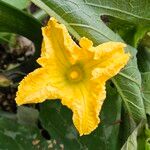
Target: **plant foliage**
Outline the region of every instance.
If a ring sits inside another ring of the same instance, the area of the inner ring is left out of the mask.
[[[82,36],[87,37],[93,41],[95,45],[109,41],[118,41],[125,42],[127,45],[126,51],[131,52],[131,59],[127,66],[116,76],[107,82],[107,96],[100,114],[101,122],[96,130],[89,135],[81,137],[78,134],[71,120],[72,113],[69,109],[61,105],[59,101],[47,101],[39,105],[37,110],[19,106],[17,115],[6,114],[1,111],[0,114],[0,149],[11,149],[12,147],[15,149],[50,149],[51,147],[48,140],[43,138],[37,125],[37,121],[39,120],[43,129],[46,129],[52,140],[56,140],[57,144],[52,145],[52,148],[61,149],[63,146],[65,150],[74,149],[86,149],[93,150],[97,149],[102,150],[123,150],[150,149],[150,145],[148,141],[150,137],[149,131],[150,99],[150,44],[149,46],[150,38],[150,0],[126,0],[128,1],[121,0],[66,0],[30,0],[42,10],[42,16],[45,15],[44,11],[50,16],[54,17],[60,22],[65,24],[70,33],[77,42]],[[36,49],[36,53],[30,61],[23,63],[23,68],[22,65],[12,70],[2,72],[5,74],[12,74],[14,70],[16,71],[29,72],[36,66],[33,62],[35,56],[39,55],[42,37],[41,32],[41,25],[39,17],[34,18],[33,15],[21,10],[27,8],[29,4],[28,0],[17,1],[19,0],[8,1],[0,0],[0,32],[14,33],[16,34],[23,35],[34,42]],[[2,33],[0,33],[0,37],[3,37]],[[29,71],[23,69],[30,68]],[[15,78],[19,78],[21,76],[15,76]],[[26,117],[31,114],[33,114],[30,117]]]

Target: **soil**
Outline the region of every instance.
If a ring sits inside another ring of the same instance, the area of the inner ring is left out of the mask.
[[[4,75],[6,70],[10,70],[21,64],[24,61],[29,59],[33,53],[31,52],[33,51],[32,44],[29,46],[29,45],[27,46],[24,42],[24,46],[20,44],[20,39],[21,41],[23,37],[19,36],[17,38],[17,43],[12,47],[11,48],[5,43],[0,44],[0,109],[5,111],[12,112],[16,113],[16,108],[15,97],[17,89],[17,84],[19,83],[13,83],[13,81],[11,81],[11,79]],[[21,45],[18,47],[16,49],[16,45]]]

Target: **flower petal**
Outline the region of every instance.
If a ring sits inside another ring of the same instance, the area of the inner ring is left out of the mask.
[[[58,89],[54,86],[52,86],[57,84],[55,83],[59,83],[63,80],[60,75],[56,73],[54,67],[51,67],[51,69],[49,68],[41,68],[37,69],[29,74],[21,81],[19,85],[17,94],[16,99],[15,98],[17,104],[20,105],[30,103],[38,103],[42,102],[47,99],[54,99],[58,98]],[[53,72],[49,72],[52,71],[53,69]]]
[[[95,54],[94,58],[95,60],[94,62],[87,64],[88,68],[89,68],[93,69],[92,74],[93,78],[99,78],[99,80],[104,81],[105,81],[116,75],[127,63],[129,59],[130,55],[129,53],[125,53],[124,46],[125,48],[125,44],[118,42],[106,42],[108,43],[104,43],[96,47],[94,47],[91,49]]]
[[[103,82],[100,83],[102,84],[97,84],[93,82],[90,82],[90,83],[80,86],[78,90],[78,97],[75,98],[73,102],[71,108],[73,112],[73,121],[75,126],[78,130],[80,134],[80,136],[89,134],[94,130],[96,129],[100,121],[99,116],[100,111],[104,100],[106,95],[105,88],[105,83]]]
[[[92,47],[93,46],[93,42],[87,38],[86,37],[82,37],[79,42],[80,46],[85,49],[88,49]]]
[[[55,18],[54,20],[53,16],[49,21],[47,26],[42,28],[43,38],[42,50],[41,57],[45,57],[52,58],[50,57],[56,58],[56,60],[65,65],[66,63],[67,65],[70,61],[72,63],[73,60],[76,59],[77,55],[76,55],[80,49],[78,45],[73,41],[66,28],[63,24],[59,24]],[[43,65],[43,64],[44,63],[40,64]]]
[[[105,84],[104,82],[98,83],[97,82],[92,80],[84,84],[76,85],[78,86],[75,85],[71,87],[67,88],[67,86],[64,86],[61,91],[61,101],[63,105],[65,105],[72,110],[73,114],[73,122],[80,134],[80,136],[90,134],[98,125],[100,121],[99,117],[99,113],[104,100],[106,95],[105,88]]]
[[[78,55],[79,55],[78,59],[80,60],[78,61],[83,61],[85,63],[91,59],[93,59],[93,52],[90,51],[91,47],[92,49],[93,43],[93,42],[87,38],[86,37],[82,37],[79,42],[79,46],[80,45],[82,49]]]

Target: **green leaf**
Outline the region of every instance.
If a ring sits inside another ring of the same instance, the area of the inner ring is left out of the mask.
[[[150,31],[150,26],[146,26],[146,27],[142,25],[138,25],[140,26],[137,26],[136,31],[134,37],[133,46],[136,47],[137,47],[144,38],[148,31]]]
[[[114,17],[108,16],[104,16],[105,18],[103,19],[107,18],[108,22],[107,20],[106,25],[110,28],[116,33],[120,35],[123,39],[124,41],[130,45],[133,45],[134,41],[134,37],[136,30],[136,26],[133,24],[127,21],[119,19]]]
[[[11,45],[12,44],[13,46],[12,42],[13,44],[12,39],[14,36],[15,38],[15,35],[11,33],[0,32],[0,42],[3,43],[7,43]]]
[[[88,5],[88,6],[93,8],[95,10],[95,14],[103,14],[117,17],[118,18],[123,19],[136,24],[142,21],[143,24],[148,25],[150,22],[150,15],[149,11],[150,3],[148,0],[142,0],[144,1],[138,0],[131,0],[133,1],[127,0],[128,1],[120,0],[116,0],[112,1],[108,0],[82,0],[85,2],[84,5]],[[81,1],[77,3],[80,5]]]
[[[150,29],[149,32],[147,32],[141,42],[141,45],[144,47],[146,47],[150,49]]]
[[[141,92],[141,76],[140,74],[137,66],[136,53],[134,48],[128,46],[128,47],[130,50],[130,54],[132,54],[132,56],[127,66],[124,68],[122,70],[118,75],[113,78],[112,79],[112,80],[120,95],[125,105],[127,111],[129,115],[135,122],[139,123],[142,118],[144,119],[146,118],[145,113],[144,104]]]
[[[110,91],[107,95],[107,98],[104,103],[100,117],[101,118],[101,122],[96,130],[89,135],[84,136],[80,137],[74,126],[72,122],[72,113],[69,109],[64,106],[60,105],[60,101],[47,101],[42,104],[41,103],[40,112],[40,119],[43,126],[49,133],[51,135],[52,139],[56,139],[56,140],[59,144],[61,143],[63,144],[65,149],[77,150],[78,149],[86,149],[93,150],[99,148],[97,147],[101,147],[101,149],[107,149],[116,150],[119,148],[118,139],[120,121],[121,113],[121,102],[118,98],[118,96],[117,92],[115,88],[110,87],[110,84],[107,84],[107,90]]]
[[[145,138],[146,136],[145,141],[145,150],[150,150],[150,129],[146,129],[145,132]]]
[[[138,50],[137,56],[138,62],[138,66],[140,71],[143,72],[149,72],[150,70],[150,48],[145,47],[141,46],[140,46]]]
[[[36,47],[37,51],[38,52],[40,48],[41,44],[42,37],[41,32],[41,24],[34,18],[17,9],[12,6],[9,5],[2,1],[0,1],[0,32],[9,32],[19,34],[24,36],[33,41]]]
[[[23,9],[27,7],[28,6],[30,1],[28,0],[0,0],[1,1],[5,2],[19,9]]]
[[[61,0],[63,1],[55,0],[31,0],[40,7],[44,9],[45,11],[51,15],[56,17],[61,23],[63,23],[70,28],[70,32],[72,32],[72,34],[78,38],[79,34],[76,34],[74,30],[78,29],[80,27],[84,28],[84,30],[88,29],[93,30],[94,30],[101,33],[101,30],[102,29],[103,29],[105,34],[103,34],[103,38],[108,35],[107,34],[106,30],[104,30],[102,25],[99,24],[99,30],[97,30],[98,26],[96,27],[97,22],[100,21],[100,16],[103,15],[107,15],[119,18],[119,19],[123,19],[130,22],[135,24],[135,25],[139,24],[140,21],[142,21],[142,28],[147,27],[145,28],[149,27],[150,21],[150,15],[149,10],[150,4],[147,0],[143,0],[142,2],[136,0],[128,1],[119,0],[115,1],[103,0],[80,0],[72,1],[74,0],[69,1]],[[84,21],[83,22],[83,17],[88,19]],[[84,31],[80,30],[80,32],[87,32],[85,31]],[[70,19],[69,16],[73,16]],[[76,14],[75,16],[72,14]],[[78,17],[77,21],[76,17]],[[97,37],[96,35],[95,33],[95,37]],[[144,9],[144,11],[141,10]],[[76,22],[73,21],[76,20]],[[91,11],[88,10],[93,10]],[[137,35],[136,38],[137,40]]]
[[[88,5],[84,5],[84,1],[82,0],[78,0],[74,2],[73,0],[69,1],[61,0],[62,1],[56,0],[32,0],[32,2],[33,2],[48,13],[50,16],[54,16],[56,18],[62,23],[66,25],[68,29],[74,37],[78,39],[83,36],[89,37],[90,39],[94,41],[95,44],[103,43],[112,39],[119,40],[121,40],[120,37],[115,34],[110,30],[105,25],[100,19],[100,17],[95,14],[93,8],[89,8]],[[94,18],[93,20],[93,15],[95,15]],[[89,14],[86,13],[88,12]]]
[[[22,124],[32,126],[36,126],[39,114],[38,110],[36,110],[36,109],[23,106],[18,106],[17,113],[17,118],[19,123]]]
[[[126,21],[128,20],[124,20],[114,17],[108,16],[104,16],[104,20],[106,17],[107,19],[106,25],[111,28],[114,32],[119,34],[123,39],[124,41],[130,45],[132,45],[134,47],[138,47],[141,42],[144,44],[147,43],[145,42],[146,40],[144,41],[146,33],[149,31],[150,31],[150,26],[143,26],[143,24],[134,24],[130,22]],[[148,41],[147,41],[148,44],[150,42]]]
[[[37,10],[33,15],[37,20],[42,21],[47,15],[47,13],[43,10]]]
[[[45,10],[50,16],[53,16],[57,18],[60,22],[65,24],[70,32],[75,38],[79,39],[84,36],[87,37],[93,41],[95,45],[108,41],[123,41],[119,36],[112,31],[101,21],[100,17],[100,13],[101,13],[105,14],[103,9],[99,6],[99,14],[97,11],[97,7],[92,7],[94,6],[87,5],[87,1],[83,0],[79,0],[75,1],[71,0],[67,1],[63,0],[59,1],[60,0],[32,0],[32,3],[33,2],[41,8]],[[145,113],[143,101],[140,90],[141,88],[141,77],[137,67],[136,53],[136,49],[132,47],[128,46],[127,49],[132,55],[132,56],[129,63],[128,64],[119,75],[114,78],[113,81],[127,109],[129,114],[136,122],[140,122],[141,118],[146,118]],[[94,3],[98,2],[94,0],[89,3]],[[107,15],[107,11],[105,9],[106,13]],[[121,5],[120,8],[122,8]],[[110,4],[112,3],[111,1]],[[105,3],[108,4],[110,3]]]
[[[9,150],[13,149],[18,150],[27,150],[27,149],[31,150],[42,149],[42,148],[46,150],[47,148],[48,150],[48,145],[45,139],[42,138],[39,131],[36,127],[24,126],[19,124],[15,121],[7,118],[1,117],[0,118],[0,149],[4,149],[3,150],[7,149]]]
[[[150,115],[150,72],[144,72],[146,73],[142,73],[142,91],[144,100],[145,110],[146,108],[146,113]]]
[[[128,114],[125,108],[123,107],[122,107],[121,122],[120,126],[119,141],[121,146],[126,142],[128,138],[134,130],[136,127],[136,125],[134,121]]]
[[[75,149],[79,149],[82,147],[82,143],[79,142],[81,141],[78,141],[77,133],[72,123],[71,118],[71,112],[65,107],[60,104],[60,102],[56,101],[47,101],[41,104],[40,116],[40,120],[42,125],[49,133],[52,139],[55,139],[57,142],[57,144],[64,144],[65,149],[70,149],[74,148]]]
[[[141,72],[149,72],[150,70],[150,49],[145,47],[144,49],[143,47],[139,49],[137,56],[139,69]]]
[[[142,132],[140,131],[144,129],[143,128],[144,122],[142,121],[136,128],[128,138],[126,142],[121,149],[122,150],[137,150],[138,148],[138,140],[137,142],[138,138],[137,140],[139,134]]]
[[[150,150],[150,142],[149,144],[150,140],[150,137],[146,142],[145,146],[145,150]]]

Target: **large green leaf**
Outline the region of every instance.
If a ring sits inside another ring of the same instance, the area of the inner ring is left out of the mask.
[[[146,113],[150,115],[150,72],[144,72],[146,73],[142,73],[142,90],[144,101],[146,112]]]
[[[3,150],[25,150],[30,149],[28,150],[44,149],[44,150],[48,149],[48,144],[45,139],[41,136],[39,131],[38,128],[34,127],[24,126],[19,124],[15,121],[4,117],[0,117],[0,149]]]
[[[147,123],[146,125],[144,121],[141,121],[141,122],[134,130],[128,138],[127,140],[121,149],[122,150],[149,150],[150,148],[149,139],[150,141],[150,128],[149,130]]]
[[[69,0],[70,1],[62,0],[32,0],[34,3],[38,5],[46,11],[51,15],[54,16],[63,23],[70,28],[70,32],[74,33],[73,35],[77,37],[79,36],[78,34],[85,32],[87,28],[90,29],[88,34],[90,34],[91,30],[94,30],[102,34],[103,39],[104,41],[105,37],[109,38],[111,33],[110,32],[108,33],[101,23],[98,27],[98,21],[100,21],[100,16],[105,14],[106,15],[114,16],[131,22],[137,24],[135,25],[139,25],[139,22],[142,21],[139,28],[143,28],[142,26],[147,29],[148,28],[150,29],[149,25],[150,23],[150,14],[149,10],[150,4],[149,0],[143,0],[142,2],[139,0],[126,1],[122,0],[117,0],[113,1],[107,0],[75,0],[77,1]],[[75,33],[76,28],[78,31],[81,26],[83,30],[79,30],[81,31],[77,33]],[[97,34],[95,32],[95,38],[97,38]],[[102,28],[104,32],[101,31]],[[73,15],[76,14],[75,16]]]
[[[74,1],[72,0],[67,1],[65,0],[32,0],[33,2],[43,9],[50,15],[56,17],[60,22],[65,24],[70,32],[72,34],[78,39],[83,36],[87,37],[93,41],[96,45],[110,40],[115,41],[122,41],[122,39],[116,34],[109,29],[101,20],[99,16],[100,13],[95,14],[95,7],[91,7],[85,3],[87,3],[88,2],[81,0]],[[128,46],[127,49],[132,55],[132,56],[129,63],[117,77],[113,79],[113,81],[118,91],[118,92],[123,100],[126,107],[130,116],[136,121],[138,122],[143,118],[145,118],[145,113],[143,101],[141,94],[140,87],[141,89],[141,81],[140,72],[138,71],[136,57],[136,51],[137,50],[132,47]],[[93,3],[97,1],[95,0],[90,2]]]
[[[142,21],[142,23],[148,26],[148,25],[150,22],[150,11],[149,13],[150,1],[148,0],[142,0],[144,1],[138,0],[131,0],[133,1],[128,0],[124,1],[125,0],[116,0],[112,1],[108,0],[82,0],[85,2],[84,5],[88,5],[88,6],[93,8],[94,9],[96,14],[103,14],[117,17],[118,18],[126,20],[134,23],[137,24],[141,21]]]
[[[130,45],[132,45],[134,47],[138,47],[141,43],[141,41],[144,45],[146,41],[144,40],[146,39],[145,36],[148,31],[150,31],[150,26],[143,26],[143,24],[141,25],[137,24],[133,24],[133,23],[126,21],[128,20],[123,20],[115,17],[107,16],[102,17],[107,21],[106,23],[108,27],[110,27],[114,32],[119,34],[123,39],[124,41]]]
[[[43,126],[48,131],[52,138],[52,139],[56,139],[59,145],[61,142],[64,146],[65,150],[75,150],[79,149],[98,150],[115,150],[119,149],[118,138],[120,121],[121,113],[121,102],[118,98],[118,96],[117,92],[115,88],[110,87],[110,85],[108,82],[107,90],[109,91],[107,95],[107,98],[104,103],[101,114],[100,113],[101,122],[97,129],[89,135],[84,136],[80,137],[74,126],[72,122],[72,113],[69,109],[64,106],[60,105],[60,101],[47,101],[42,104],[41,103],[40,112],[40,119]]]
[[[147,33],[141,43],[139,47],[138,48],[138,52],[137,56],[139,69],[142,73],[141,72],[142,78],[142,90],[141,90],[143,95],[144,103],[146,111],[146,113],[150,115],[150,83],[149,85],[150,81],[150,37],[149,33]]]
[[[120,35],[123,39],[124,41],[130,45],[133,45],[134,41],[132,40],[134,40],[134,36],[136,31],[136,26],[133,24],[127,21],[119,19],[119,18],[109,16],[105,16],[106,19],[107,17],[108,22],[107,20],[106,25],[110,28],[116,33]]]
[[[122,145],[126,142],[128,138],[134,130],[136,127],[137,126],[133,119],[130,117],[124,107],[122,107],[122,111],[121,122],[120,126],[119,139],[120,145]]]
[[[30,1],[28,0],[0,0],[1,1],[2,1],[15,7],[22,10],[23,9],[27,7],[30,3]],[[5,42],[6,44],[6,41],[9,45],[13,44],[11,42],[13,41],[11,39],[13,38],[13,40],[15,35],[11,33],[5,33],[1,32],[0,35],[0,42]]]
[[[2,1],[0,1],[0,32],[10,32],[19,34],[24,36],[28,38],[33,41],[37,49],[37,51],[39,51],[41,44],[42,35],[41,34],[41,24],[34,18],[17,9]]]
[[[33,15],[37,20],[42,21],[44,21],[42,20],[48,16],[46,12],[45,11],[40,9],[41,10],[37,10]]]
[[[149,72],[150,70],[150,48],[146,47],[140,46],[138,50],[138,52],[137,56],[139,69],[141,72]]]
[[[29,0],[0,0],[1,1],[5,2],[17,8],[22,9],[26,8],[29,4]]]
[[[135,120],[134,121],[138,122],[143,118],[145,118],[145,112],[143,100],[141,92],[141,76],[138,69],[136,62],[136,53],[134,48],[128,46],[128,47],[131,51],[129,52],[132,54],[132,58],[131,58],[129,63],[128,64],[116,77],[112,78],[112,80],[118,91],[122,99],[123,100],[126,107],[126,109],[131,118]]]
[[[62,23],[66,25],[69,30],[73,35],[75,37],[78,39],[83,36],[86,36],[90,38],[94,41],[95,44],[97,44],[108,41],[112,39],[119,40],[121,40],[120,37],[115,34],[110,30],[105,25],[100,19],[101,18],[94,13],[94,9],[89,7],[88,5],[84,5],[84,1],[82,0],[73,1],[73,0],[69,1],[63,0],[32,0],[32,2],[33,2],[48,13],[50,15],[55,17]],[[94,19],[93,17],[94,14]],[[88,11],[88,15],[87,13]]]
[[[32,126],[36,126],[39,114],[38,110],[34,109],[31,107],[31,108],[23,106],[18,106],[17,111],[17,115],[16,116],[18,120],[19,123],[25,125]]]
[[[138,148],[138,140],[140,140],[139,141],[142,145],[140,145],[140,147],[144,147],[145,145],[144,146],[145,142],[143,145],[143,138],[141,134],[141,136],[142,137],[138,137],[141,133],[141,131],[143,135],[143,130],[144,132],[143,128],[144,122],[141,122],[132,133],[128,138],[126,142],[121,149],[122,150],[137,150]],[[143,149],[138,149],[141,150]],[[137,138],[141,138],[139,139]]]
[[[150,150],[150,129],[146,128],[145,133],[145,140],[146,138],[145,143],[145,150]],[[142,150],[142,149],[141,148],[141,150]]]

